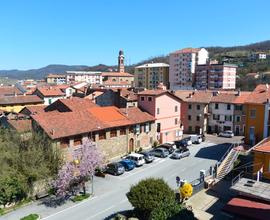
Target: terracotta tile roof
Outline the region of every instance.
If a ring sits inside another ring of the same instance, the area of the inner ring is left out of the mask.
[[[247,101],[249,96],[251,93],[252,92],[240,92],[240,94],[238,97],[237,95],[233,103],[236,104],[243,104]]]
[[[219,94],[215,95],[217,96],[212,96],[211,101],[213,103],[233,103],[236,98],[236,95],[235,94],[221,93]]]
[[[121,89],[120,94],[120,96],[128,101],[137,101],[138,97],[137,98],[137,93],[136,93],[133,91],[126,89],[122,88],[124,89]]]
[[[256,152],[270,153],[270,137],[269,137],[267,138],[266,138],[262,141],[253,147],[255,148],[251,149]]]
[[[130,120],[135,124],[142,123],[149,121],[154,121],[155,119],[156,118],[146,112],[141,111],[139,108],[135,107],[131,107],[129,108],[121,108],[120,111]]]
[[[0,96],[14,96],[14,94],[21,95],[23,95],[23,92],[18,89],[17,87],[13,86],[0,86]]]
[[[201,103],[210,103],[212,96],[212,92],[208,91],[204,91],[184,90],[177,90],[176,92],[175,90],[175,95],[181,99],[182,100],[186,102]]]
[[[7,122],[11,128],[15,129],[17,132],[21,133],[28,132],[32,130],[32,126],[31,121],[30,119],[24,119],[20,120],[7,120]]]
[[[167,93],[169,91],[163,90],[145,90],[143,91],[138,93],[138,95],[144,95],[155,96],[159,96],[159,95]]]
[[[259,84],[255,89],[248,97],[246,101],[246,103],[263,104],[270,100],[270,90],[269,86],[264,84]]]
[[[43,102],[44,101],[37,96],[35,95],[27,95],[25,96],[8,96],[0,97],[0,105],[18,104],[42,104]]]
[[[36,114],[41,113],[46,111],[44,109],[48,106],[46,105],[36,105],[34,106],[28,106],[23,108],[19,113],[28,112],[32,115],[32,114]]]
[[[93,103],[93,102],[88,99],[86,99],[75,97],[73,97],[69,99],[62,99],[56,100],[62,103],[66,106],[72,111],[79,111],[83,109],[88,109],[93,107],[97,107],[97,105]]]
[[[172,52],[172,54],[181,53],[196,53],[200,51],[202,49],[198,48],[186,48]]]
[[[104,77],[135,77],[131,74],[126,72],[121,73],[123,72],[103,72],[100,74]]]
[[[62,91],[60,88],[56,87],[40,87],[35,90],[42,94],[42,96],[46,97],[59,96],[65,96],[65,93],[63,92]]]
[[[53,139],[77,135],[105,129],[110,128],[131,125],[139,122],[141,123],[154,120],[154,118],[147,113],[143,113],[140,116],[141,111],[137,109],[127,110],[136,115],[137,120],[131,117],[136,117],[130,115],[129,117],[125,116],[122,110],[115,107],[97,107],[86,110],[71,112],[61,112],[63,113],[53,111],[49,112],[32,115],[33,120]]]
[[[233,198],[227,203],[223,209],[224,211],[243,217],[240,219],[245,219],[245,218],[249,219],[264,220],[268,220],[270,215],[270,205],[265,203],[260,202],[251,200],[252,199],[237,198]]]

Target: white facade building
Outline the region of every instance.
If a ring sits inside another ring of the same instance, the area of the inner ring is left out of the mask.
[[[195,77],[195,69],[197,64],[201,65],[206,63],[209,57],[208,52],[206,49],[202,48],[188,48],[180,50],[174,52],[170,54],[169,59],[170,68],[169,69],[169,75],[170,89],[174,90],[185,89],[191,89],[194,87]]]
[[[67,76],[67,83],[82,82],[86,82],[90,84],[102,84],[102,77],[101,72],[93,71],[66,71]]]

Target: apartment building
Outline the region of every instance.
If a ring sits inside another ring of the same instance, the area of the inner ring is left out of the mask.
[[[66,75],[60,74],[48,74],[46,78],[46,82],[49,84],[54,84],[58,85],[65,84],[66,82]]]
[[[176,96],[172,93],[165,90],[160,89],[156,90],[146,90],[138,93],[138,107],[147,112],[153,116],[156,120],[157,134],[157,139],[159,143],[163,143],[177,140],[181,138],[183,133],[182,123],[180,119],[181,111],[181,100]]]
[[[95,71],[66,71],[66,82],[69,84],[76,82],[85,82],[91,84],[95,84],[99,85],[102,84],[102,79],[101,72]]]
[[[135,81],[135,85],[136,87],[140,87],[148,89],[157,89],[158,85],[162,82],[168,89],[169,87],[169,65],[165,63],[149,63],[135,67],[135,75],[134,73]]]
[[[232,90],[236,88],[236,73],[237,65],[231,64],[221,63],[223,64],[214,64],[206,63],[208,64],[198,65],[196,66],[195,83],[195,85],[196,89],[200,89],[203,90],[207,89],[214,90]]]
[[[209,107],[209,111],[210,115],[208,125],[208,132],[211,133],[218,133],[222,131],[229,130],[233,131],[233,127],[234,123],[233,121],[234,117],[234,105],[233,103],[236,97],[234,93],[226,93],[214,92]]]
[[[208,91],[185,90],[177,90],[176,92],[175,90],[175,95],[181,99],[181,119],[183,126],[184,133],[197,134],[202,134],[207,132],[208,120],[209,115],[208,112],[209,104],[211,100],[212,96],[212,92]]]
[[[192,89],[195,85],[195,71],[196,65],[201,65],[206,63],[208,59],[208,52],[206,49],[202,48],[184,48],[186,49],[179,50],[174,52],[169,55],[169,65],[170,63],[169,72],[169,77],[170,89],[174,90],[183,89]]]
[[[62,150],[68,159],[69,152],[79,149],[84,139],[90,138],[92,141],[96,142],[99,148],[103,153],[107,160],[109,160],[120,157],[141,148],[149,148],[153,145],[156,136],[155,119],[154,117],[147,113],[142,111],[137,107],[120,109],[112,106],[104,107],[95,106],[89,99],[71,98],[73,99],[60,100],[47,107],[44,112],[40,112],[31,116],[33,120],[33,129],[42,131],[47,134],[50,139]]]

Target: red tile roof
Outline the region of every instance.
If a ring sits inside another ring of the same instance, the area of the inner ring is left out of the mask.
[[[223,209],[225,211],[229,213],[235,214],[241,216],[244,220],[244,218],[258,220],[269,220],[270,212],[270,205],[268,204],[247,199],[241,198],[232,198],[226,205]]]
[[[44,109],[48,106],[46,105],[36,105],[34,106],[28,106],[23,108],[19,113],[23,113],[28,112],[26,113],[31,115],[33,114],[36,114],[41,113],[46,111]]]
[[[268,85],[269,84],[259,84],[255,89],[248,97],[246,101],[246,103],[263,104],[270,100],[270,89]]]
[[[240,94],[238,97],[237,95],[233,103],[236,104],[243,104],[247,101],[249,96],[251,93],[252,92],[248,92],[244,91],[246,92],[240,92]]]
[[[137,93],[136,93],[133,91],[132,91],[124,88],[120,90],[120,96],[128,101],[137,101],[138,97],[137,98]]]
[[[254,146],[253,151],[258,152],[266,153],[270,153],[270,137],[266,138],[260,142],[256,145]]]
[[[176,92],[175,90],[175,95],[181,99],[182,100],[186,102],[201,103],[210,103],[212,96],[212,92],[206,91],[182,90],[177,90]]]
[[[46,97],[61,96],[65,96],[65,93],[63,92],[62,91],[60,88],[56,87],[40,87],[35,90],[42,94],[42,96]]]
[[[45,102],[36,95],[28,95],[24,96],[8,96],[0,97],[0,105],[8,105],[13,104],[11,105],[18,104],[43,104],[43,102]]]
[[[158,96],[164,94],[168,92],[167,90],[145,90],[143,91],[138,93],[138,95],[145,95],[154,96]]]
[[[19,95],[23,95],[23,94],[17,87],[13,86],[0,86],[0,96],[14,96],[15,94]]]
[[[72,111],[79,111],[83,109],[88,109],[93,107],[97,107],[97,105],[93,103],[93,102],[88,99],[86,99],[75,97],[73,97],[69,99],[60,99],[56,101],[63,103],[66,106]]]
[[[32,115],[33,120],[53,139],[87,133],[104,129],[123,126],[132,125],[137,123],[141,123],[155,120],[152,116],[147,113],[143,112],[136,107],[127,110],[130,114],[125,114],[122,110],[112,106],[107,107],[75,108],[74,109],[74,105],[71,112],[65,112],[51,111],[43,113]],[[90,100],[82,99],[88,101]]]
[[[104,77],[134,77],[132,74],[124,72],[123,73],[121,72],[103,72],[100,74]]]
[[[7,122],[10,126],[10,127],[14,129],[18,132],[21,133],[28,132],[32,130],[32,126],[31,121],[30,119],[23,119],[21,120],[7,120]]]
[[[219,94],[215,95],[217,96],[212,96],[211,101],[213,103],[233,103],[236,98],[236,95],[235,94],[221,93]]]

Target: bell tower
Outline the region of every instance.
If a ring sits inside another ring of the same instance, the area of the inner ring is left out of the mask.
[[[124,55],[123,50],[121,50],[119,51],[118,62],[118,72],[122,72],[121,73],[125,72],[124,59]]]

